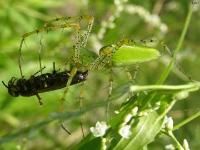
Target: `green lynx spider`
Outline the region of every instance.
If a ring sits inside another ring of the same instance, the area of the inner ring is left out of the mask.
[[[63,104],[65,100],[65,97],[68,91],[68,90],[73,78],[77,72],[77,71],[82,70],[84,69],[85,71],[98,70],[102,68],[106,65],[111,66],[112,68],[112,63],[111,59],[113,55],[122,45],[127,44],[125,45],[134,44],[134,40],[124,39],[113,44],[102,47],[99,52],[99,56],[92,62],[89,64],[83,64],[81,59],[80,56],[80,49],[85,47],[87,43],[88,38],[93,26],[94,18],[91,16],[78,16],[76,17],[63,17],[54,19],[44,24],[44,26],[35,30],[31,32],[25,33],[22,37],[19,49],[19,58],[18,58],[21,77],[23,77],[22,66],[22,49],[25,39],[34,34],[38,34],[42,32],[47,32],[51,30],[63,29],[67,28],[71,28],[75,30],[75,37],[76,35],[75,43],[73,47],[73,53],[70,64],[73,66],[70,72],[70,76],[67,83],[63,94],[61,98],[61,110],[63,113]],[[110,97],[112,90],[112,77],[110,77],[109,93],[108,97]],[[87,22],[87,29],[82,29],[81,24],[83,21]],[[41,57],[39,52],[39,57],[40,69],[42,72]],[[82,95],[82,90],[79,97],[80,99],[80,111],[81,109],[82,101],[81,103]],[[62,128],[64,128],[65,129],[63,125],[63,120],[62,122]],[[56,25],[56,22],[60,22],[58,23]]]

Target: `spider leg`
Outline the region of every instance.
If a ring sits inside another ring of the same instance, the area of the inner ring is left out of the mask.
[[[80,26],[76,29],[75,38],[75,44],[73,48],[74,49],[74,53],[73,60],[77,67],[78,66],[80,65],[80,57],[79,59],[80,53],[80,49],[81,47],[85,47],[87,43],[88,38],[91,31],[93,25],[94,17],[92,16],[87,15],[85,16],[67,17],[62,17],[54,19],[46,23],[45,26],[47,27],[51,26],[57,22],[64,22],[66,24],[77,24]],[[85,30],[83,26],[82,28],[82,24],[84,23],[84,20],[87,25],[87,29]]]
[[[114,44],[105,46],[100,49],[99,52],[99,57],[97,57],[95,61],[89,66],[89,70],[98,70],[104,68],[104,66],[108,65],[109,69],[110,67],[110,71],[109,84],[108,97],[106,101],[107,104],[106,109],[106,119],[108,122],[109,118],[109,114],[110,98],[112,94],[113,84],[113,73],[112,68],[113,66],[112,61],[112,57],[113,55],[120,47],[124,45],[128,45],[135,44],[135,41],[134,41],[130,39],[124,39],[119,41]],[[129,71],[129,79],[132,80],[132,77]]]
[[[112,94],[113,86],[113,71],[111,67],[110,72],[109,81],[108,96],[108,97],[106,101],[106,120],[108,123],[109,119],[109,114],[110,100]]]
[[[88,29],[84,30],[80,27],[77,31],[76,29],[75,38],[75,42],[73,48],[73,52],[72,63],[73,67],[71,71],[70,72],[69,78],[68,80],[61,99],[61,112],[63,112],[63,106],[65,99],[65,97],[69,89],[69,87],[73,79],[76,74],[78,69],[80,68],[82,64],[80,58],[80,49],[81,47],[85,47],[87,43],[88,38],[92,28],[93,24],[93,22],[94,18],[91,16],[81,16],[79,17],[69,18],[73,20],[78,20],[79,25],[81,26],[81,22],[85,20],[87,24],[87,28]],[[82,91],[80,94],[80,110],[82,113]],[[81,128],[83,136],[84,137],[83,127],[82,126],[82,122],[80,122],[81,126]],[[61,120],[61,124],[63,125],[64,128],[63,121],[64,120]],[[57,19],[57,20],[61,20],[65,18],[59,18],[61,19]],[[56,21],[55,19],[54,21]]]
[[[64,92],[61,99],[61,104],[63,104],[65,100],[65,97],[69,89],[69,87],[74,77],[77,72],[77,68],[75,67],[70,71],[69,76],[69,78],[66,85]]]
[[[72,58],[75,65],[77,65],[75,66],[79,68],[81,63],[80,58],[80,49],[81,47],[85,47],[87,43],[88,38],[92,28],[94,19],[92,16],[80,16],[79,19],[79,24],[81,24],[81,21],[84,20],[87,22],[87,28],[86,30],[82,30],[82,28],[79,29],[81,30],[77,30],[75,36],[76,36],[75,39],[75,44],[73,48],[74,52],[73,58]]]
[[[89,65],[89,70],[100,70],[102,68],[108,63],[109,59],[109,58],[99,56],[93,63]]]
[[[66,85],[62,98],[61,98],[64,103],[64,98],[66,95],[69,87],[71,83],[73,78],[77,72],[78,68],[80,68],[80,49],[81,47],[85,47],[86,45],[87,40],[92,28],[94,18],[91,16],[81,16],[79,17],[71,17],[68,19],[74,19],[74,20],[78,19],[79,23],[79,26],[82,20],[86,20],[88,22],[87,29],[84,33],[81,33],[81,29],[79,30],[75,30],[77,31],[76,36],[76,41],[74,47],[73,45],[74,50],[73,61],[74,64],[72,65],[74,66],[71,71],[70,74],[70,76]],[[61,17],[63,18],[58,18],[53,21],[55,21],[62,20],[66,18]]]
[[[131,73],[127,67],[124,68],[124,70],[126,73],[128,80],[130,83],[130,85],[135,83],[135,80],[139,69],[139,65],[136,65],[133,75]],[[129,100],[132,96],[133,98],[134,93],[130,91],[129,90],[128,98]]]
[[[41,36],[40,41],[39,55],[38,58],[39,62],[40,72],[42,75],[42,69],[43,71],[42,66],[41,58],[42,60],[41,56],[42,58],[41,54],[43,49],[42,38]]]
[[[132,83],[134,83],[139,69],[139,65],[136,65],[133,76],[127,67],[124,68],[124,70],[126,73],[128,80]]]
[[[65,88],[62,96],[61,99],[60,112],[63,113],[64,111],[64,107],[65,97],[69,89],[69,87],[73,79],[73,78],[77,72],[77,68],[75,67],[70,71],[68,80]],[[60,123],[61,121],[61,126],[64,130],[65,129],[66,132],[66,128],[64,126],[64,121],[61,117]]]
[[[76,30],[79,30],[80,26],[78,23],[67,23],[63,24],[46,24],[42,27],[30,32],[23,34],[22,37],[19,48],[19,55],[18,60],[19,68],[21,76],[22,77],[23,77],[22,66],[21,64],[22,60],[22,50],[23,44],[26,38],[27,38],[32,35],[47,31],[51,29],[53,30],[65,28],[72,28]],[[42,47],[41,40],[40,41],[40,45],[41,47],[39,51],[39,55],[40,69],[41,67],[41,53],[40,55]]]
[[[62,122],[61,127],[62,129],[70,135],[71,135],[71,132],[66,129],[63,123]]]
[[[82,113],[83,101],[84,97],[83,96],[84,89],[83,88],[85,83],[84,81],[81,85],[81,87],[78,99],[79,103],[80,113]],[[83,126],[82,119],[84,118],[80,117],[80,123],[83,139],[85,136]]]
[[[175,60],[174,63],[175,66],[174,71],[177,75],[183,79],[183,80],[194,81],[191,76],[186,73],[181,66],[177,60]],[[166,51],[171,58],[172,60],[175,55],[176,54],[173,54],[169,47],[163,42],[161,42],[161,46],[163,46],[164,51]],[[176,71],[177,68],[178,71]]]

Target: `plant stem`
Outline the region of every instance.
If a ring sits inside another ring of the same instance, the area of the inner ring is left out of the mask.
[[[184,120],[178,124],[173,128],[173,131],[178,129],[186,124],[200,116],[200,111],[198,111],[198,112],[194,114],[188,118]]]
[[[190,83],[192,84],[178,85],[143,85],[145,86],[139,85],[133,85],[130,87],[130,91],[132,92],[136,92],[148,90],[169,90],[173,91],[176,90],[174,91],[179,90],[198,90],[200,88],[200,84],[198,83]]]
[[[177,145],[177,149],[180,150],[184,150],[184,149],[177,139],[176,138],[172,132],[170,133],[169,134],[169,135],[173,140],[176,144]]]
[[[173,57],[170,62],[166,69],[165,69],[161,75],[161,76],[157,82],[157,84],[162,84],[167,78],[176,60],[176,56],[178,52],[179,51],[180,51],[182,45],[187,32],[187,30],[189,26],[189,24],[191,20],[192,13],[193,11],[192,12],[192,7],[190,4],[189,9],[186,19],[183,29],[183,30],[180,37],[176,48],[174,52]]]

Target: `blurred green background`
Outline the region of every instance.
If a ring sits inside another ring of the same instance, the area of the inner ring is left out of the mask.
[[[5,82],[9,81],[12,76],[16,77],[20,77],[18,66],[19,46],[22,34],[34,30],[42,25],[48,20],[63,16],[69,16],[90,15],[94,16],[95,20],[92,31],[86,48],[98,53],[99,48],[107,44],[111,44],[123,38],[130,38],[139,40],[155,38],[164,41],[169,48],[173,51],[176,46],[182,30],[190,2],[186,0],[179,1],[167,0],[153,0],[149,1],[131,0],[127,1],[123,0],[103,0],[99,1],[85,0],[79,0],[75,1],[67,0],[48,0],[44,1],[36,0],[0,0],[0,78]],[[81,140],[82,136],[80,128],[80,118],[77,113],[69,117],[65,124],[72,134],[70,136],[60,128],[59,122],[52,120],[48,121],[49,117],[55,115],[60,106],[59,100],[64,90],[60,90],[39,94],[42,98],[44,105],[40,106],[37,101],[37,97],[18,97],[16,98],[9,96],[6,88],[1,83],[0,88],[0,149],[65,149],[66,146],[70,146],[77,143]],[[45,71],[52,71],[52,62],[55,61],[57,68],[63,69],[67,67],[66,63],[69,58],[70,52],[74,43],[73,30],[64,31],[61,29],[56,31],[45,32],[26,39],[22,49],[23,53],[23,57],[22,70],[27,78],[39,70],[38,53],[41,48],[42,52],[42,64],[46,67]],[[199,80],[200,54],[199,38],[200,36],[200,7],[199,9],[200,1],[194,4],[194,10],[191,22],[182,48],[177,57],[177,63],[167,81],[166,84],[182,84],[188,82],[188,75],[194,80]],[[104,102],[107,96],[107,91],[109,83],[109,71],[105,69],[100,71],[90,72],[88,79],[84,86],[84,98],[83,107],[90,108],[90,106],[99,108],[89,110],[82,118],[85,133],[89,132],[89,127],[94,126],[95,122],[99,120],[105,120],[105,105],[99,106],[100,103]],[[161,50],[163,55],[158,59],[147,63],[140,64],[138,73],[136,79],[136,84],[154,84],[161,74],[164,67],[166,67],[170,59],[170,55]],[[199,91],[191,95],[185,100],[177,103],[169,115],[174,118],[175,124],[186,118],[196,112],[200,110]],[[181,142],[185,137],[189,142],[191,149],[196,149],[200,148],[200,119],[196,119],[175,132],[175,134]],[[65,106],[65,111],[70,112],[79,112],[79,103],[77,99],[80,92],[80,85],[74,85],[70,90],[66,98]],[[117,67],[114,71],[114,88],[123,83],[128,82],[123,70]],[[164,149],[165,145],[172,143],[167,137],[160,137],[153,143],[149,145],[149,149]],[[119,107],[120,101],[112,102],[109,112],[113,114],[114,110]],[[130,69],[133,74],[136,66],[131,66]]]

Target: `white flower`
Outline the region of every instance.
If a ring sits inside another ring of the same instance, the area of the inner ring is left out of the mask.
[[[130,130],[131,126],[129,125],[125,125],[121,127],[119,131],[119,134],[124,138],[128,139],[132,133],[131,132]]]
[[[143,116],[147,116],[149,112],[149,110],[146,110],[141,112],[137,115],[141,117]]]
[[[114,0],[115,5],[120,5],[120,0]]]
[[[167,118],[166,126],[167,130],[171,131],[173,128],[173,121],[172,117],[168,117],[170,118]]]
[[[102,122],[104,121],[100,122],[99,121],[97,122],[95,127],[91,127],[90,130],[93,134],[95,137],[99,137],[103,136],[106,132],[107,128],[108,130],[108,124],[107,126],[106,122]]]
[[[189,95],[190,94],[186,91],[180,91],[182,92],[177,92],[179,93],[175,94],[174,99],[179,100],[187,98]]]
[[[159,26],[160,22],[160,19],[158,15],[153,15],[155,14],[152,15],[147,19],[151,20],[152,24],[156,26]]]
[[[171,144],[167,145],[165,147],[166,150],[175,150],[175,147]]]
[[[160,30],[164,33],[165,33],[169,30],[168,29],[167,25],[162,23],[160,26]]]
[[[184,150],[190,150],[189,145],[186,139],[185,140],[184,138],[183,143]]]
[[[124,122],[125,124],[129,122],[131,120],[132,116],[132,114],[128,114],[125,118]]]
[[[117,110],[114,111],[115,114],[119,114],[119,111]]]
[[[132,116],[136,116],[138,111],[138,107],[137,106],[133,108],[131,112],[132,112]]]

